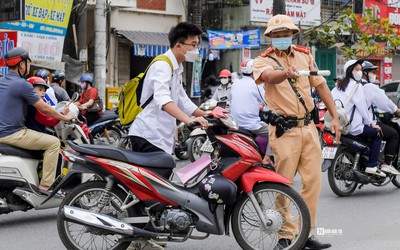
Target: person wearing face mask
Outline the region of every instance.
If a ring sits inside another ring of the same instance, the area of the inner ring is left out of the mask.
[[[229,102],[230,100],[230,94],[232,85],[231,78],[232,74],[231,73],[228,69],[222,69],[219,75],[219,79],[221,83],[219,87],[216,90],[212,98],[218,101],[225,101]]]
[[[155,62],[150,66],[144,79],[142,93],[140,99],[140,103],[144,103],[151,98],[150,101],[134,120],[129,130],[129,134],[132,146],[132,150],[138,152],[150,152],[163,151],[170,155],[174,152],[176,129],[176,121],[178,120],[187,124],[194,122],[200,123],[203,128],[208,128],[208,121],[202,117],[207,114],[194,104],[188,96],[182,84],[183,62],[194,62],[199,53],[200,36],[203,32],[199,26],[189,22],[182,22],[171,28],[168,37],[170,44],[170,49],[164,55],[168,57],[173,67],[171,67],[167,61],[160,60]],[[139,249],[150,249],[157,250],[164,249],[153,241],[134,241],[129,249],[133,248],[140,244]],[[168,178],[170,173],[163,175]]]
[[[376,76],[375,72],[378,67],[374,65],[368,61],[364,61],[362,65],[363,77],[363,88],[369,115],[371,119],[373,119],[376,124],[379,125],[382,131],[382,140],[386,141],[384,156],[384,162],[381,166],[381,170],[386,173],[395,174],[400,174],[400,172],[393,167],[392,163],[397,152],[399,140],[399,136],[396,130],[388,125],[380,121],[374,113],[378,111],[384,113],[382,112],[386,112],[400,116],[400,109],[386,96],[384,91],[383,91],[375,84],[376,80]]]
[[[339,81],[337,86],[331,91],[334,99],[338,99],[344,104],[350,95],[350,99],[345,108],[347,117],[350,117],[350,127],[349,134],[366,138],[371,140],[369,156],[365,172],[383,177],[387,176],[379,167],[379,154],[382,140],[380,134],[381,129],[372,118],[368,110],[367,99],[364,91],[364,87],[361,83],[363,74],[362,67],[363,60],[349,60],[344,66],[345,77]]]
[[[313,230],[316,226],[317,211],[319,196],[321,188],[321,174],[322,154],[317,131],[310,114],[314,107],[314,103],[311,94],[311,88],[314,87],[332,115],[331,129],[336,135],[336,140],[340,140],[340,130],[338,117],[333,100],[325,80],[322,76],[299,77],[296,70],[318,70],[309,48],[292,45],[292,37],[300,31],[288,15],[275,15],[268,21],[268,25],[264,35],[271,38],[271,44],[264,53],[255,58],[253,75],[257,84],[263,83],[266,89],[265,98],[268,106],[279,118],[279,123],[270,124],[269,131],[270,145],[275,158],[276,171],[292,181],[296,173],[300,174],[303,185],[301,194],[309,209],[311,218],[311,227],[310,236],[306,242],[305,249],[323,249],[331,247],[331,244],[320,242],[313,234]],[[291,244],[298,229],[298,224],[290,219],[297,216],[291,214],[290,208],[281,213],[285,219],[283,227],[279,232],[277,245],[275,249],[282,249],[291,248]],[[284,207],[288,204],[281,199],[277,199],[277,206]],[[301,94],[299,98],[297,93]]]
[[[98,100],[99,97],[97,88],[93,87],[93,83],[94,81],[93,77],[91,73],[84,73],[80,78],[82,93],[78,102],[75,103],[77,106],[81,111],[82,115],[86,118],[87,125],[90,125],[100,118],[102,111],[91,112],[87,110],[90,107],[94,104],[95,100]]]

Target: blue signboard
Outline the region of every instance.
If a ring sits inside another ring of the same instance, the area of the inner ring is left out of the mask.
[[[260,47],[260,29],[253,29],[255,30],[231,31],[223,31],[207,30],[207,32],[211,49],[237,49],[253,47]]]

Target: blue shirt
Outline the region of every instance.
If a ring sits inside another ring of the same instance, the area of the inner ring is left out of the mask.
[[[260,107],[260,103],[265,103],[264,97],[265,93],[264,88],[262,84],[258,85],[255,82],[251,77],[247,76],[243,76],[238,82],[232,85],[231,91],[231,95],[230,100],[231,100],[230,107],[231,114],[235,117],[240,127],[249,130],[258,130],[261,126],[261,120],[259,115]]]
[[[20,77],[17,73],[11,71],[4,77],[0,79],[0,138],[10,135],[22,129],[25,125],[25,119],[27,112],[28,105],[32,105],[40,99],[31,84],[24,79]]]

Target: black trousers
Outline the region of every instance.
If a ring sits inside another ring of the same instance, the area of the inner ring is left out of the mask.
[[[377,122],[377,126],[378,125],[381,127],[383,135],[383,140],[386,141],[385,151],[385,155],[390,155],[395,156],[397,153],[399,141],[399,136],[396,130],[388,125],[385,124],[381,122]]]
[[[84,116],[86,119],[88,127],[90,125],[100,118],[100,114],[97,112],[86,112]]]
[[[141,137],[135,136],[129,136],[130,139],[132,147],[132,151],[139,152],[152,152],[163,151],[163,150],[155,146],[145,139]]]

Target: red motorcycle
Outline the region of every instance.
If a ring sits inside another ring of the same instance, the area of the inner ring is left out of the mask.
[[[67,175],[62,178],[54,188],[53,194],[62,189],[69,192],[60,206],[57,221],[58,232],[63,243],[67,249],[126,249],[131,241],[151,239],[180,242],[190,239],[204,240],[211,234],[220,235],[229,234],[230,222],[237,242],[244,249],[282,249],[278,242],[281,237],[291,239],[290,249],[301,249],[307,240],[310,229],[310,216],[307,206],[299,194],[290,187],[291,181],[276,173],[272,167],[261,164],[262,158],[252,137],[239,132],[237,124],[233,117],[221,108],[217,107],[206,117],[210,125],[206,132],[214,148],[212,155],[195,162],[177,171],[182,182],[175,182],[167,179],[172,173],[175,163],[171,156],[164,152],[139,153],[103,145],[77,145],[69,142],[72,150],[63,152],[64,158],[73,164]],[[81,183],[82,174],[93,174],[97,180]],[[204,235],[192,234],[195,229]]]

